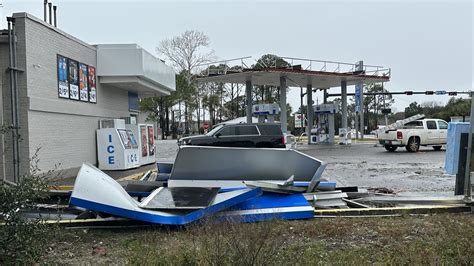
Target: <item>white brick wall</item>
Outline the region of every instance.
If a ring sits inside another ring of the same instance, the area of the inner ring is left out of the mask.
[[[30,111],[29,116],[30,138],[30,149],[31,153],[40,148],[39,154],[40,162],[39,166],[43,170],[53,169],[56,164],[60,164],[60,169],[66,169],[79,167],[84,162],[96,163],[96,143],[95,132],[98,127],[98,117],[82,116],[46,112]]]
[[[73,169],[79,167],[84,162],[97,163],[95,131],[98,127],[98,120],[105,118],[115,118],[129,116],[127,92],[110,86],[101,86],[97,83],[97,104],[76,101],[58,98],[57,79],[57,54],[59,54],[92,66],[96,66],[96,50],[94,46],[88,45],[83,42],[33,18],[20,14],[16,16],[18,47],[18,67],[23,68],[26,72],[18,76],[18,85],[20,92],[21,117],[20,115],[22,131],[21,157],[26,160],[33,155],[37,148],[41,148],[39,155],[40,162],[39,166],[41,170],[46,171],[54,168],[56,164],[60,164],[60,169]],[[9,105],[5,97],[6,93],[3,89],[4,103],[3,110],[8,111]],[[11,162],[5,162],[5,168],[11,168]],[[25,171],[29,163],[21,163]],[[2,46],[1,53],[9,52]],[[4,112],[5,117],[9,116],[9,112]],[[5,70],[3,63],[0,62],[1,67]],[[8,80],[3,79],[4,83],[8,84]]]

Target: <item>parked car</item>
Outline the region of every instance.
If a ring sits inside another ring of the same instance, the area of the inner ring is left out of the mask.
[[[187,137],[184,137],[178,140],[178,146],[186,145],[209,146],[236,147],[276,148],[285,148],[285,139],[281,130],[280,124],[272,123],[259,123],[255,124],[228,124],[218,125],[211,130],[207,134]]]
[[[383,145],[387,151],[393,152],[399,147],[405,147],[407,151],[412,152],[418,151],[420,146],[432,146],[434,150],[441,150],[442,146],[446,144],[447,140],[447,132],[448,124],[446,121],[439,119],[424,119],[410,122],[406,124],[401,128],[383,132],[378,135],[379,143]]]

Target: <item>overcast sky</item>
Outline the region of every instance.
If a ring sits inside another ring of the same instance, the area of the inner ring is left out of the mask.
[[[363,60],[366,64],[381,65],[392,69],[392,79],[384,86],[391,91],[470,90],[474,87],[473,76],[473,1],[274,1],[104,1],[53,0],[58,7],[58,27],[67,32],[89,43],[136,43],[156,55],[155,48],[160,41],[180,34],[186,30],[197,30],[205,32],[210,38],[212,48],[220,59],[250,56],[256,59],[267,52],[282,56],[350,62]],[[28,12],[42,19],[42,0],[2,0],[2,28],[6,26],[5,17],[15,12]],[[448,96],[396,96],[395,108],[400,111],[412,101],[448,101]],[[288,99],[295,111],[299,106],[299,87],[290,91]],[[339,88],[334,88],[331,92],[339,92]],[[322,99],[319,93],[314,98]]]

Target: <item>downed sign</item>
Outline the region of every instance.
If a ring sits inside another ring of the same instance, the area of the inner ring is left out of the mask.
[[[305,219],[313,217],[314,209],[302,193],[286,194],[269,192],[262,195],[261,187],[248,188],[246,187],[218,193],[219,188],[186,187],[158,188],[140,202],[130,196],[120,184],[102,171],[89,164],[83,164],[76,179],[73,191],[70,198],[70,204],[90,210],[152,223],[180,225],[189,223],[219,212],[218,217],[235,221],[249,222],[276,219]],[[304,187],[301,191],[306,191]]]
[[[192,222],[255,197],[261,195],[261,189],[257,188],[253,189],[244,189],[221,193],[217,194],[212,204],[205,208],[190,211],[176,210],[165,211],[149,210],[140,207],[140,203],[130,196],[119,183],[103,172],[90,164],[83,164],[76,179],[73,191],[70,200],[70,204],[90,210],[153,223],[166,224],[174,224],[178,225],[185,224]]]
[[[219,148],[213,147],[183,147],[179,152],[174,164],[166,164],[166,170],[169,174],[168,187],[157,187],[141,201],[132,197],[133,193],[103,172],[89,164],[84,164],[78,174],[70,200],[70,204],[89,210],[152,223],[182,225],[215,214],[220,219],[228,219],[234,221],[250,222],[274,219],[305,219],[313,217],[315,207],[330,207],[347,208],[346,204],[341,198],[348,196],[340,191],[316,192],[321,176],[326,166],[323,162],[296,151],[283,149]],[[138,186],[143,184],[128,183],[125,187]],[[336,183],[330,183],[328,189],[334,189]],[[147,182],[151,174],[139,182]]]

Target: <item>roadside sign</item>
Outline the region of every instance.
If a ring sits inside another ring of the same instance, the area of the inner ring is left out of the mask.
[[[301,128],[302,124],[304,128],[305,124],[304,119],[304,114],[296,113],[295,115],[294,113],[295,120],[294,118],[295,124],[294,128]]]

